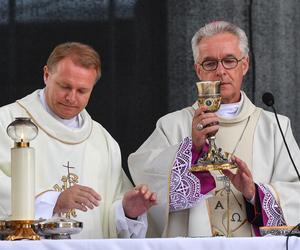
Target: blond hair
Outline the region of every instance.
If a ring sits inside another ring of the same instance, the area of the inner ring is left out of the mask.
[[[67,43],[60,44],[54,48],[49,57],[47,61],[47,66],[50,72],[54,71],[57,64],[62,60],[67,57],[71,59],[74,64],[81,66],[85,68],[94,68],[97,73],[96,81],[100,79],[101,73],[101,63],[99,54],[94,50],[91,46],[77,42],[65,42]]]

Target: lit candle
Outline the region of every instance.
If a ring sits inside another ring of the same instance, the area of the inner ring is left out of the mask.
[[[9,125],[7,129],[8,134],[15,142],[15,146],[11,150],[11,179],[12,177],[11,186],[11,192],[12,220],[16,221],[23,220],[34,220],[35,218],[34,202],[35,196],[35,150],[29,146],[29,142],[36,137],[37,133],[37,129],[36,125],[31,122],[29,118],[16,118],[16,120]]]

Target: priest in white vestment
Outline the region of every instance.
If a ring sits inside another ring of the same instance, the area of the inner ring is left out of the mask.
[[[300,222],[300,185],[295,171],[290,160],[273,113],[264,110],[255,106],[241,89],[243,78],[249,67],[248,42],[245,32],[238,27],[227,22],[221,21],[208,24],[197,31],[192,40],[192,45],[195,64],[195,70],[200,80],[219,80],[221,84],[222,105],[217,113],[207,113],[205,107],[199,107],[197,102],[190,107],[168,114],[158,120],[155,130],[136,152],[130,155],[128,161],[130,172],[134,181],[146,183],[158,196],[158,205],[152,209],[148,215],[150,237],[203,236],[219,235],[232,236],[260,236],[259,226],[268,226],[295,225]],[[239,167],[233,170],[190,173],[189,169],[202,156],[207,152],[207,134],[216,134],[216,145],[226,152],[234,153],[233,162]],[[300,166],[300,151],[292,132],[289,119],[284,116],[278,116],[285,137],[297,167]],[[225,188],[230,182],[229,199]],[[225,176],[231,181],[226,184]]]
[[[31,94],[13,103],[0,108],[0,217],[8,219],[11,214],[11,190],[10,150],[13,146],[13,142],[6,133],[7,126],[17,117],[29,117],[37,126],[39,130],[38,136],[31,142],[31,146],[35,148],[36,162],[35,182],[36,192],[35,206],[36,218],[50,219],[54,216],[63,216],[83,222],[83,230],[72,238],[144,237],[147,229],[147,219],[145,213],[149,207],[155,204],[156,196],[144,185],[136,186],[133,190],[121,166],[121,156],[118,144],[100,124],[92,119],[85,109],[96,81],[100,78],[100,59],[98,53],[89,46],[79,43],[72,42],[58,45],[51,54],[44,69],[44,80],[46,87]]]

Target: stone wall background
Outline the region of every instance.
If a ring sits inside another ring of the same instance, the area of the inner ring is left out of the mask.
[[[192,104],[196,98],[195,83],[197,79],[193,69],[193,61],[190,40],[198,28],[208,22],[216,20],[226,20],[235,23],[245,30],[250,40],[251,53],[251,66],[244,83],[244,90],[255,104],[265,108],[260,98],[265,91],[274,93],[277,112],[290,117],[295,136],[300,143],[299,111],[300,103],[299,79],[300,75],[300,33],[299,29],[300,19],[300,2],[296,0],[272,0],[268,1],[254,0],[143,0],[38,0],[0,0],[0,56],[1,94],[0,105],[8,104],[30,93],[37,88],[43,88],[42,70],[49,54],[56,44],[67,41],[78,41],[90,44],[100,53],[102,60],[102,77],[96,86],[89,104],[87,108],[91,115],[105,127],[119,143],[122,151],[124,167],[126,171],[128,153],[135,151],[154,129],[157,119],[167,113]]]
[[[245,30],[250,41],[251,62],[249,71],[243,85],[243,89],[255,104],[269,110],[261,101],[262,94],[267,91],[272,92],[275,98],[275,105],[277,112],[290,117],[294,134],[299,144],[300,141],[299,115],[300,101],[299,81],[300,73],[300,61],[299,57],[300,49],[300,31],[299,27],[300,17],[300,2],[293,0],[273,0],[269,1],[251,0],[212,0],[208,1],[194,0],[184,1],[168,0],[168,18],[167,22],[168,38],[168,77],[168,110],[175,110],[193,103],[196,97],[195,83],[197,79],[193,69],[193,60],[190,40],[195,32],[206,23],[216,20],[226,20],[236,24]]]

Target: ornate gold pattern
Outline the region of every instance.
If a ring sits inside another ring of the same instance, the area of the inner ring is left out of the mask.
[[[208,134],[207,136],[209,147],[208,152],[203,155],[203,157],[199,158],[196,164],[194,164],[198,167],[192,169],[198,169],[193,171],[208,171],[209,169],[213,170],[214,168],[218,170],[223,168],[226,169],[232,168],[230,160],[226,155],[222,153],[222,149],[217,147],[215,144],[215,134]],[[201,81],[196,83],[198,91],[198,101],[199,107],[206,106],[207,108],[207,112],[216,112],[220,108],[221,102],[222,97],[221,96],[220,87],[221,81]]]
[[[224,170],[228,169],[232,169],[237,168],[236,165],[227,163],[224,164],[216,165],[209,164],[204,166],[202,165],[194,165],[188,170],[191,172],[208,171]]]
[[[34,222],[35,221],[25,220],[19,220],[15,221],[11,221],[7,222],[9,225],[8,225],[13,232],[5,239],[13,241],[14,240],[21,240],[25,239],[30,240],[40,240],[40,236],[33,230]]]
[[[221,102],[221,96],[217,95],[212,95],[210,96],[198,97],[198,100],[199,106],[207,106],[209,112],[215,112],[219,109]]]
[[[70,169],[75,167],[70,167],[68,161],[67,165],[63,165],[63,167],[66,167],[68,172],[67,176],[63,176],[62,175],[61,180],[63,184],[60,187],[59,184],[55,184],[53,187],[55,191],[61,192],[65,190],[78,183],[79,182],[79,178],[76,174],[72,173],[70,173]],[[64,216],[69,219],[72,217],[77,217],[77,215],[75,209],[70,209],[68,212],[64,213]]]

